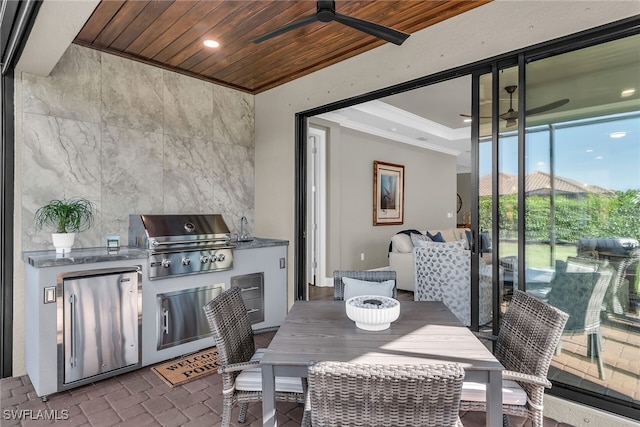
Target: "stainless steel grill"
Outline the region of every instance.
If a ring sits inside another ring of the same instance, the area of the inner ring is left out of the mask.
[[[230,241],[229,229],[221,215],[217,214],[187,214],[165,215],[151,214],[153,215],[130,215],[129,224],[129,245],[149,250],[149,276],[151,280],[184,275],[211,272],[231,269],[233,265],[233,245]]]

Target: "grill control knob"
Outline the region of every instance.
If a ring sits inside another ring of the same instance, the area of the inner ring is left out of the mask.
[[[225,255],[223,254],[219,254],[217,258],[219,262],[220,261],[221,262],[225,260]]]
[[[186,266],[190,265],[190,258],[184,258],[182,259],[182,263],[185,267]]]
[[[210,259],[212,263],[213,263],[219,260],[219,257],[218,256],[214,254],[215,255],[211,255]]]
[[[171,260],[167,259],[163,259],[162,262],[162,266],[166,268],[169,268],[171,264]]]
[[[201,256],[200,258],[200,262],[203,264],[208,263],[209,261],[209,257],[207,256]]]

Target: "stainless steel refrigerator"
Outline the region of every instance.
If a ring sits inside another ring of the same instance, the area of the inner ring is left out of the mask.
[[[62,281],[63,327],[62,341],[59,346],[63,353],[61,370],[59,374],[60,388],[79,385],[77,381],[88,382],[140,367],[140,350],[141,293],[139,268],[133,267],[129,269],[111,269],[86,271],[65,275]]]

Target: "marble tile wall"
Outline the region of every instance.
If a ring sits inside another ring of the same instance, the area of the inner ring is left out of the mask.
[[[126,244],[129,213],[221,213],[234,234],[239,232],[241,215],[249,219],[249,232],[253,230],[254,202],[254,107],[252,95],[72,44],[48,77],[41,77],[23,73],[21,77],[22,103],[21,120],[16,121],[22,128],[20,145],[22,250],[52,249],[50,230],[35,231],[34,212],[51,199],[84,197],[94,202],[98,208],[94,227],[77,235],[75,247],[104,246],[106,235],[119,235],[122,243]]]

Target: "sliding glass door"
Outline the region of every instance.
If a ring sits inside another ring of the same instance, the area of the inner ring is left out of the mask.
[[[522,290],[568,313],[570,317],[548,375],[555,385],[550,393],[575,398],[577,394],[607,407],[607,401],[637,412],[640,407],[640,265],[640,48],[640,34],[632,36],[555,55],[544,52],[537,57],[520,54],[517,62],[493,63],[493,72],[477,75],[478,95],[477,157],[476,171],[478,204],[479,272],[481,277],[486,264],[491,266],[493,278],[494,332],[499,330],[500,318],[508,307],[513,291]],[[483,296],[481,280],[479,297]]]
[[[635,407],[639,405],[638,398],[640,366],[640,273],[638,263],[640,256],[640,47],[640,36],[636,35],[559,55],[531,61],[526,66],[526,122],[524,163],[525,167],[524,258],[524,290],[570,314],[570,318],[548,376],[554,382],[606,400],[614,398]],[[500,251],[500,260],[508,253]]]

